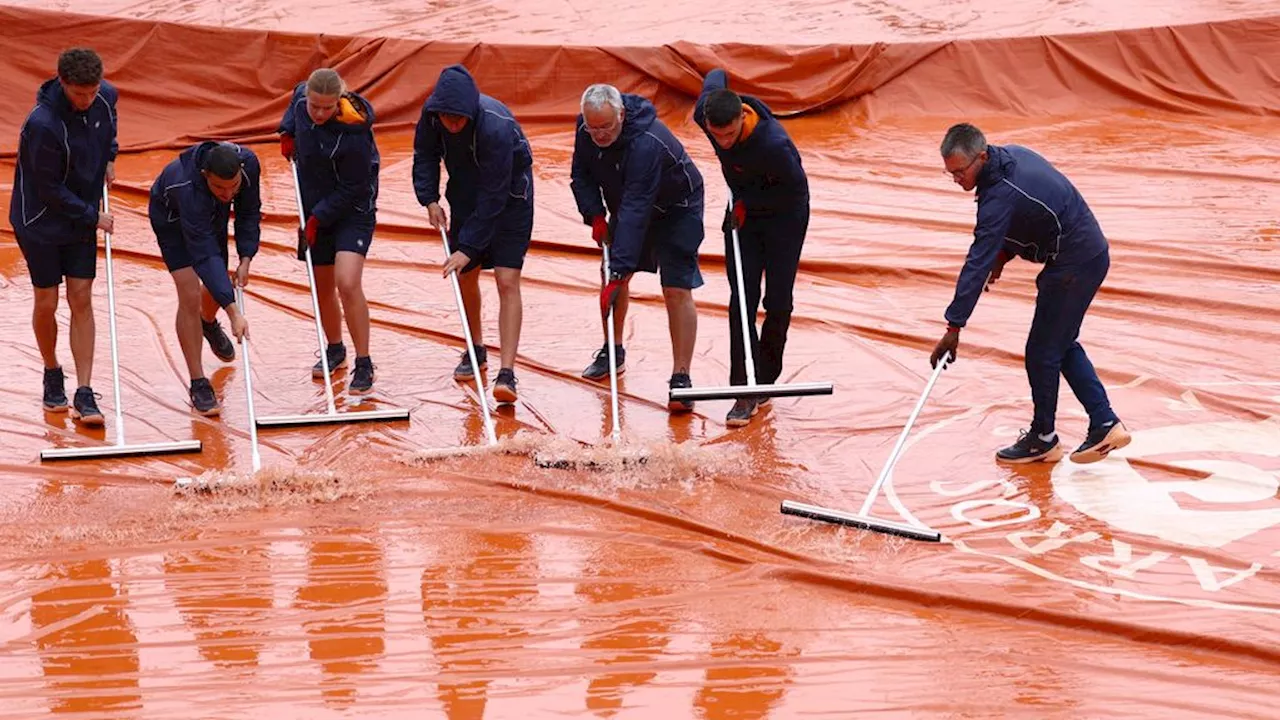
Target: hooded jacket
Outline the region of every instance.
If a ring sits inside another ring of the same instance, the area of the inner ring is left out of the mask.
[[[611,271],[624,275],[633,272],[638,265],[652,212],[664,214],[688,209],[701,212],[703,178],[682,145],[658,118],[655,107],[649,100],[634,94],[623,94],[624,114],[623,128],[614,143],[605,148],[598,147],[588,134],[583,116],[578,115],[571,169],[571,188],[585,224],[590,225],[594,216],[604,216],[606,207],[614,217],[610,249]]]
[[[474,260],[490,246],[497,229],[499,217],[510,202],[519,201],[531,204],[533,199],[532,153],[521,127],[507,107],[498,100],[480,93],[472,76],[461,64],[444,68],[434,90],[424,103],[415,132],[412,178],[417,199],[424,207],[439,200],[440,166],[442,158],[449,175],[446,191],[452,217],[452,233],[457,242],[453,250],[461,250]],[[448,133],[439,117],[442,112],[469,118],[467,125],[458,133]]]
[[[193,269],[221,308],[234,302],[234,291],[221,255],[228,240],[228,224],[233,206],[235,213],[235,237],[237,253],[241,259],[254,257],[259,250],[261,213],[260,163],[254,151],[234,144],[241,162],[241,185],[231,203],[222,203],[212,194],[202,173],[208,153],[221,143],[206,141],[190,147],[168,164],[153,183],[150,193],[149,218],[158,235],[168,229],[179,231],[193,262]]]
[[[373,134],[375,115],[372,106],[360,95],[348,91],[340,98],[337,112],[326,122],[318,125],[312,122],[306,107],[306,81],[295,86],[292,100],[277,131],[295,137],[295,155],[305,217],[315,216],[322,227],[330,226],[353,214],[375,214],[379,189],[380,157]]]
[[[107,164],[114,161],[118,151],[116,106],[118,95],[114,86],[103,80],[92,105],[84,112],[75,111],[57,79],[44,82],[37,93],[36,105],[23,124],[20,134],[9,217],[16,235],[29,242],[58,245],[94,241]]]
[[[972,313],[1001,250],[1035,263],[1063,266],[1083,263],[1093,259],[1108,249],[1108,244],[1091,209],[1071,182],[1043,157],[1028,148],[1015,145],[1000,146],[988,145],[988,159],[977,176],[976,189],[977,215],[973,241],[958,279],[954,299],[945,312],[946,321],[957,327],[963,327]]]
[[[786,131],[763,102],[751,96],[740,95],[742,102],[752,110],[758,119],[750,133],[727,150],[721,148],[708,131],[705,109],[707,97],[716,90],[727,88],[726,72],[715,68],[706,78],[694,112],[694,121],[706,134],[721,164],[722,172],[735,200],[742,201],[749,216],[768,217],[793,214],[807,209],[809,201],[808,183],[799,152]]]

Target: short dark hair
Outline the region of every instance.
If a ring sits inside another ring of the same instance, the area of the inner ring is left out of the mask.
[[[733,91],[726,89],[718,89],[709,94],[705,103],[705,109],[706,119],[709,126],[718,128],[730,125],[742,112],[742,102],[740,97]]]
[[[71,48],[61,53],[58,60],[58,75],[66,83],[73,86],[90,86],[97,85],[103,78],[103,64],[99,55],[93,50],[86,48]]]
[[[228,180],[235,178],[241,170],[242,164],[235,146],[229,143],[220,143],[210,150],[205,160],[204,169],[221,179]]]
[[[944,159],[957,152],[969,158],[973,158],[987,149],[987,141],[983,133],[974,125],[967,123],[958,123],[949,128],[941,144],[940,151]]]

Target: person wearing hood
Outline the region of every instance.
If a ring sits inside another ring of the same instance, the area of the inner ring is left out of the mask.
[[[91,386],[96,331],[92,303],[92,286],[96,275],[97,231],[113,232],[113,216],[99,210],[105,184],[114,183],[114,164],[117,154],[117,90],[103,78],[103,62],[94,50],[74,47],[59,54],[56,77],[45,81],[38,91],[35,106],[21,127],[8,217],[28,269],[34,291],[32,325],[43,364],[43,408],[49,412],[68,411],[64,372],[57,356],[59,286],[66,277],[66,295],[70,313],[70,343],[77,383],[71,415],[85,425],[100,426],[105,422]]]
[[[1015,145],[989,145],[981,130],[965,122],[948,129],[940,146],[945,171],[965,192],[976,190],[977,216],[973,240],[957,281],[954,299],[944,313],[949,327],[930,355],[932,367],[948,355],[955,361],[961,329],[966,325],[980,297],[1000,278],[1005,265],[1016,256],[1043,266],[1036,279],[1037,293],[1034,315],[1025,349],[1025,363],[1034,409],[1032,424],[1015,443],[996,452],[998,463],[1056,462],[1064,455],[1055,426],[1060,374],[1064,377],[1090,418],[1086,437],[1070,457],[1076,463],[1094,463],[1130,443],[1131,436],[1112,409],[1106,391],[1078,338],[1085,315],[1110,268],[1109,245],[1092,211],[1074,185],[1047,160],[1030,149]]]
[[[229,276],[228,224],[233,206],[235,213],[235,240],[239,262],[234,274],[234,286],[244,287],[248,284],[250,265],[259,248],[261,214],[260,167],[257,156],[249,149],[233,144],[206,141],[188,148],[166,166],[151,186],[148,214],[163,260],[174,281],[178,299],[175,327],[190,376],[190,399],[195,410],[206,417],[219,414],[220,406],[213,388],[204,373],[201,355],[201,335],[208,341],[216,357],[225,362],[235,358],[235,347],[215,318],[219,307],[226,313],[237,340],[247,335],[248,324],[235,301],[233,281]]]
[[[364,262],[375,232],[380,160],[373,132],[375,117],[372,105],[359,94],[348,91],[340,75],[333,69],[321,67],[296,87],[279,127],[282,156],[296,164],[306,225],[299,230],[298,259],[305,261],[308,247],[311,253],[321,322],[327,342],[326,359],[332,372],[347,360],[340,327],[344,316],[356,353],[353,375],[347,390],[356,395],[371,393],[375,377],[370,351],[370,315],[362,284]],[[314,378],[324,377],[324,361],[318,361],[311,370]]]
[[[531,240],[534,211],[534,193],[531,149],[519,123],[505,104],[480,92],[471,74],[460,64],[444,68],[433,91],[424,104],[416,127],[412,176],[416,198],[426,208],[431,225],[445,234],[451,251],[442,269],[444,278],[456,271],[480,372],[487,367],[487,350],[482,339],[479,269],[493,268],[500,302],[499,323],[501,366],[492,390],[499,403],[514,403],[517,397],[514,369],[522,320],[520,275]],[[468,381],[475,377],[468,352],[463,349],[461,362],[454,371],[455,380]],[[440,205],[440,167],[442,160],[450,175],[445,194],[453,222]]]
[[[596,244],[609,244],[610,265],[604,269],[600,305],[603,326],[611,306],[614,310],[615,338],[621,338],[628,304],[628,285],[635,271],[659,273],[672,341],[673,366],[669,388],[691,388],[690,368],[696,338],[697,314],[691,290],[703,286],[697,255],[704,236],[703,219],[704,189],[702,176],[680,142],[658,118],[654,104],[639,95],[621,94],[615,86],[598,83],[587,88],[581,97],[571,168],[571,189],[584,223],[590,227]],[[598,380],[610,377],[606,326],[606,345],[596,352],[594,362],[583,371],[583,378]],[[670,412],[692,411],[692,401],[676,400],[668,402]],[[625,348],[619,342],[614,349],[619,375],[625,370]]]
[[[742,260],[742,273],[754,369],[760,385],[774,384],[782,373],[783,358],[793,307],[793,290],[810,215],[808,180],[798,151],[788,134],[761,100],[729,90],[725,70],[715,69],[708,74],[694,110],[694,122],[704,130],[721,164],[722,171],[734,202],[726,207],[724,224],[726,267],[731,289],[728,308],[730,335],[730,385],[745,385],[747,381],[732,231],[737,230]],[[730,428],[745,425],[769,399],[739,398],[727,414],[726,423]],[[766,314],[758,335],[754,320],[761,297],[762,275],[766,280],[763,302]]]

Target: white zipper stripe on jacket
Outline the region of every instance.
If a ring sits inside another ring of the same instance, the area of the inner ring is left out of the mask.
[[[1062,228],[1060,220],[1056,213],[1044,202],[1028,193],[1017,185],[1012,182],[1007,178],[1001,178],[1002,181],[1010,186],[1027,198],[1040,205],[1052,215],[1057,226],[1057,236],[1055,239],[1055,251],[1046,257],[1054,260],[1060,251],[1060,244],[1062,233]]]

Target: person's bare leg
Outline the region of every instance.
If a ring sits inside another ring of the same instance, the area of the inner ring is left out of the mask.
[[[348,330],[351,335],[357,358],[368,357],[370,353],[370,316],[367,300],[362,289],[362,272],[365,258],[358,253],[347,251],[339,251],[336,257],[333,279],[336,284],[337,296],[341,298],[342,312],[345,317]],[[338,331],[329,335],[331,343],[337,342],[333,336],[341,337]]]
[[[622,345],[622,331],[629,306],[629,283],[623,285],[620,289],[615,301],[614,308],[614,332],[615,344]],[[602,344],[607,343],[608,339],[607,316],[602,319],[602,330],[604,337]]]
[[[341,329],[342,313],[335,282],[335,265],[329,265],[321,266],[317,265],[314,270],[317,298],[320,311],[321,321],[326,340],[330,344],[339,344],[342,340]]]
[[[459,288],[462,296],[473,344],[479,346],[484,346],[481,318],[482,297],[479,286],[480,267],[478,266],[470,271],[458,275]]]
[[[513,268],[500,268],[495,268],[495,277],[500,300],[499,329],[500,338],[501,368],[513,369],[517,356],[522,324],[522,301],[520,285],[521,270]]]
[[[75,364],[78,387],[90,386],[92,376],[96,327],[92,304],[92,279],[82,278],[67,278],[67,299],[70,312],[70,347]]]
[[[202,362],[203,336],[201,321],[202,311],[202,294],[207,295],[198,277],[192,268],[188,267],[171,272],[177,290],[178,304],[175,321],[175,329],[188,371],[190,381],[205,377]]]
[[[697,323],[697,313],[691,290],[676,288],[662,288],[668,315],[673,357],[673,374],[689,374],[696,339]]]
[[[32,325],[36,340],[45,368],[50,370],[59,367],[57,356],[58,323],[56,315],[59,299],[59,285],[49,288],[34,288],[34,298],[32,316]]]

